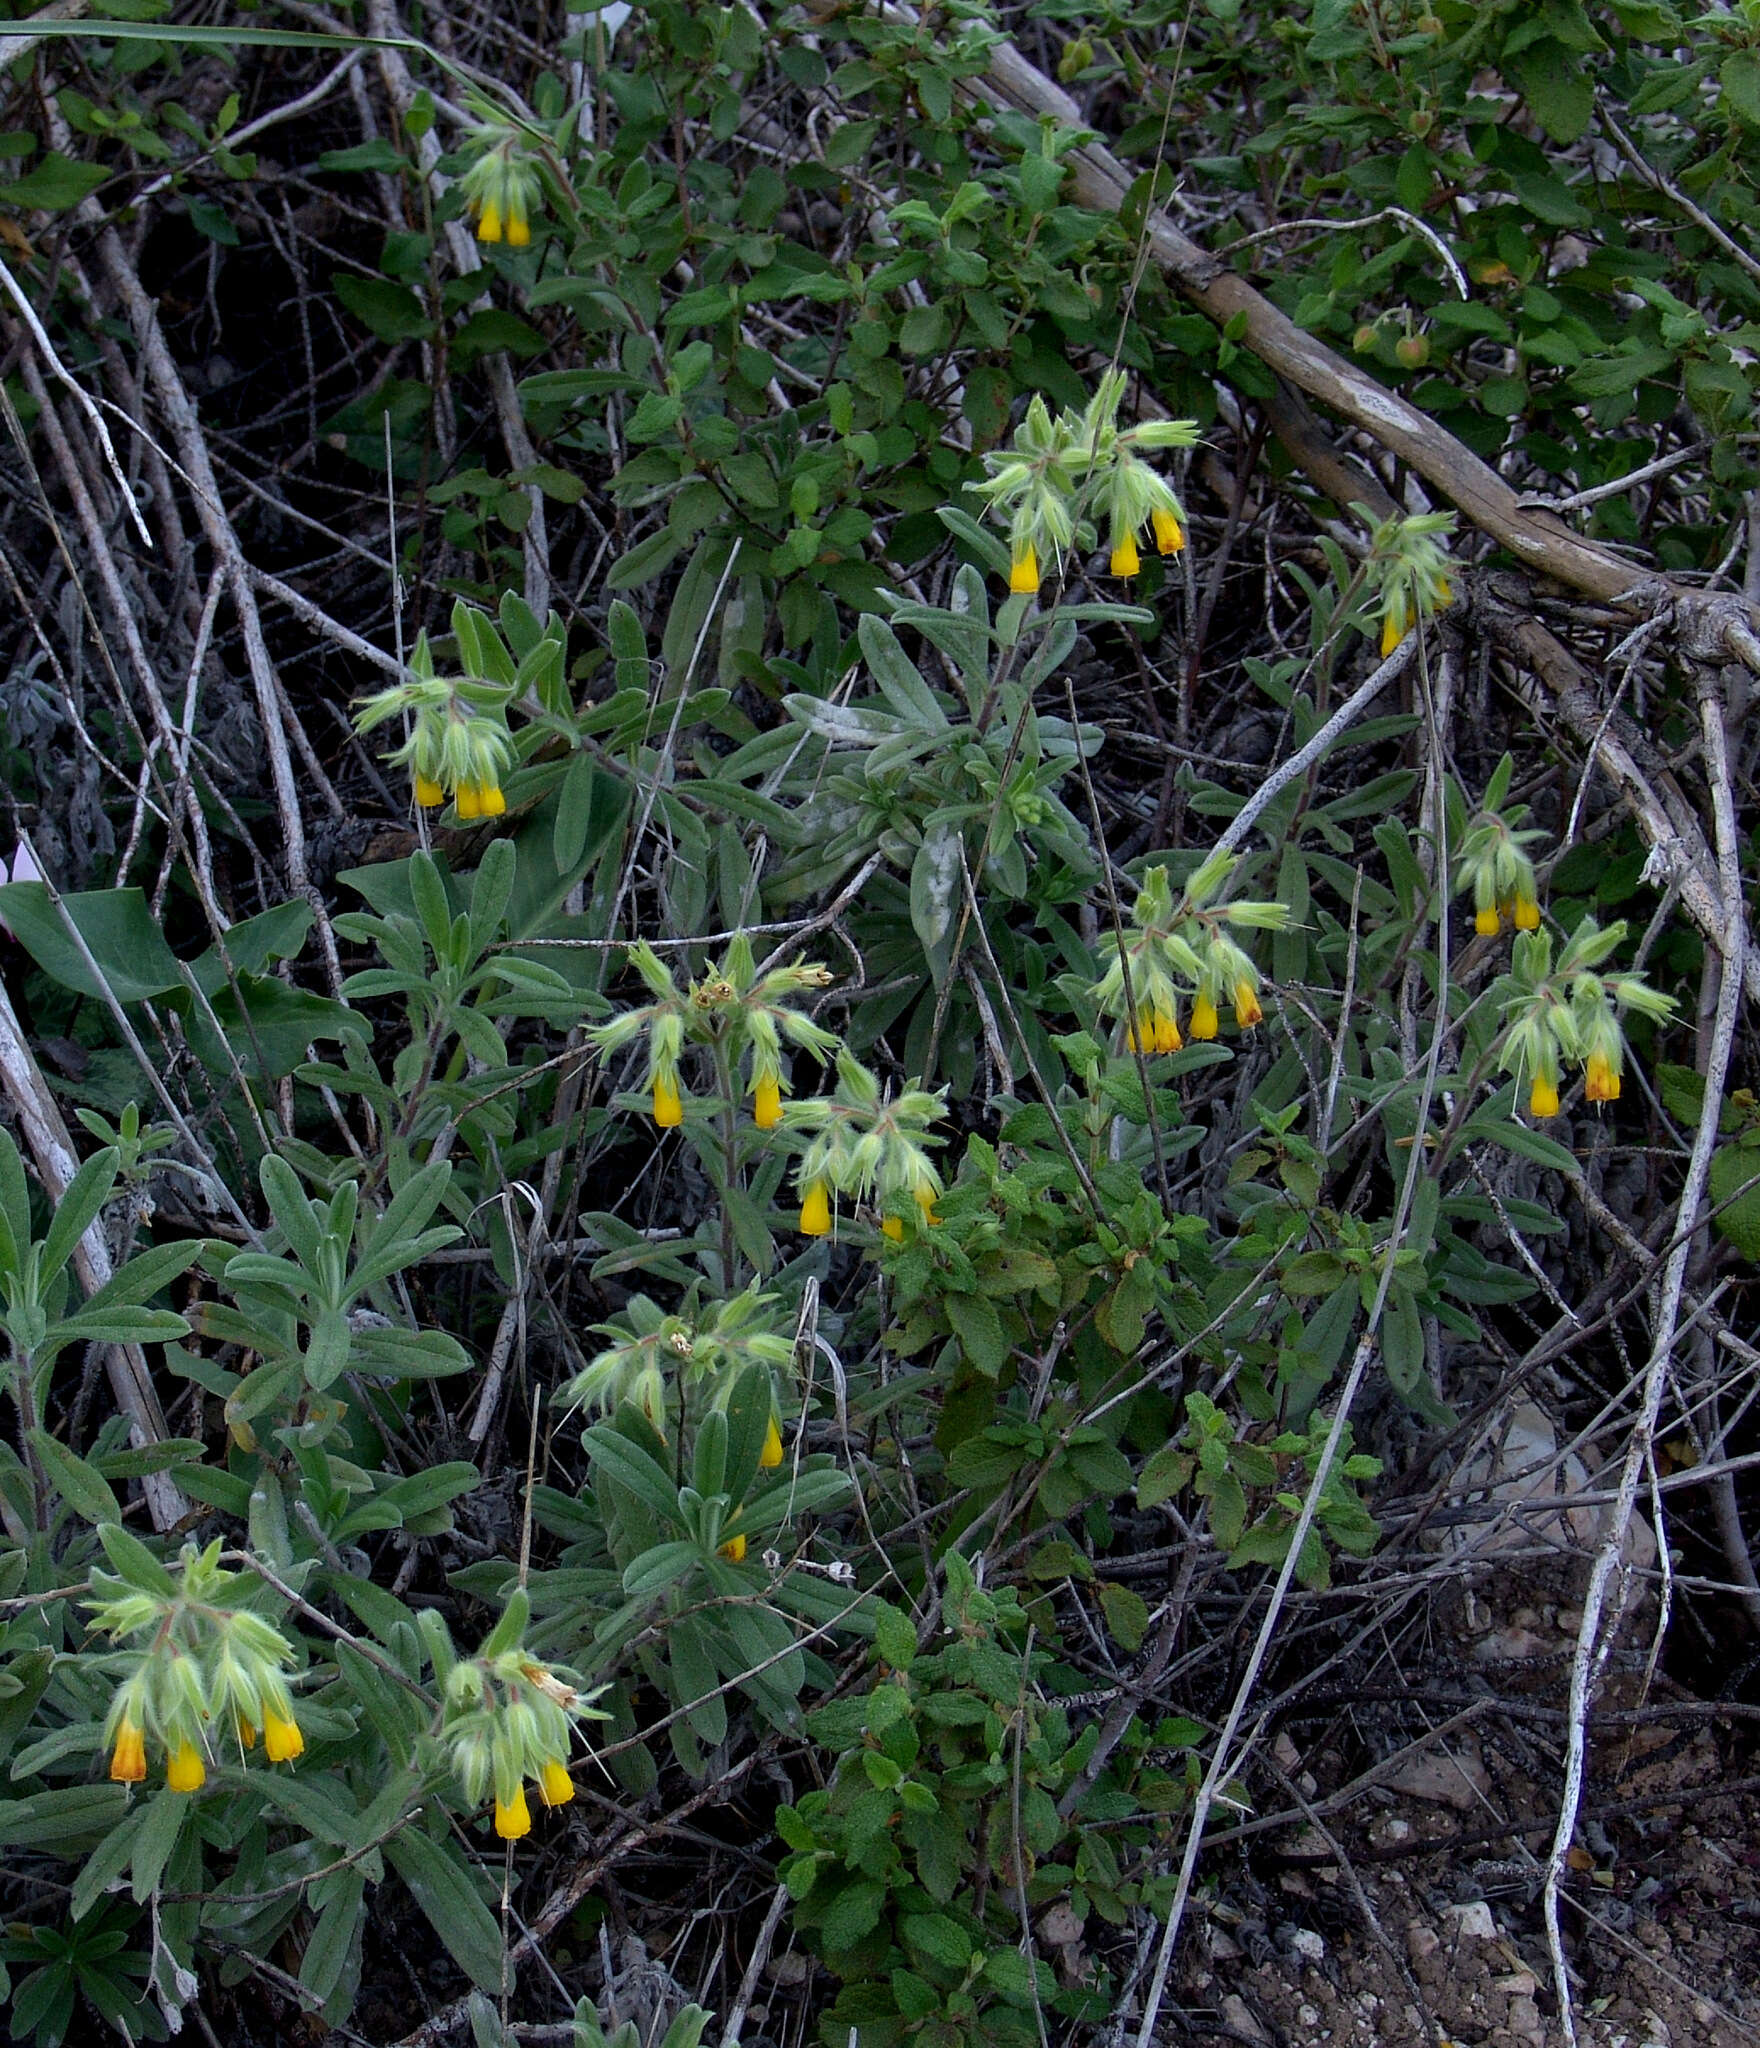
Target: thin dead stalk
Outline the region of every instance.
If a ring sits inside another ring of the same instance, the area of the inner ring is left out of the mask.
[[[1603,1626],[1610,1584],[1623,1554],[1673,1358],[1684,1283],[1708,1179],[1741,1004],[1747,948],[1731,766],[1728,761],[1722,700],[1708,678],[1701,685],[1701,723],[1712,790],[1720,876],[1725,910],[1721,940],[1723,972],[1704,1084],[1703,1108],[1677,1210],[1673,1244],[1661,1278],[1650,1357],[1644,1369],[1641,1400],[1629,1430],[1618,1492],[1594,1559],[1572,1659],[1564,1780],[1557,1826],[1546,1864],[1542,1903],[1561,2022],[1568,2048],[1578,2041],[1570,1974],[1559,1919],[1560,1887],[1582,1800],[1592,1696],[1614,1642],[1614,1625]],[[1657,1530],[1657,1543],[1666,1543],[1666,1531]]]

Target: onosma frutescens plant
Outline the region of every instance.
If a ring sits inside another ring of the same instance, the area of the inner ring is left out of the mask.
[[[17,1152],[0,1133],[0,1260],[21,1451],[0,1461],[15,1778],[72,1875],[68,1928],[31,1956],[50,2016],[99,1981],[78,1932],[119,1886],[147,1917],[133,2012],[180,2010],[212,1956],[299,1938],[299,1994],[336,2024],[352,2009],[374,1888],[396,1880],[478,1994],[508,1993],[507,1941],[481,1873],[536,1869],[598,1798],[710,1785],[764,1751],[800,1781],[777,1822],[795,1929],[839,1978],[827,2025],[866,2042],[1023,2040],[1105,2009],[1105,1968],[1057,1974],[1021,1942],[1049,1909],[1099,1930],[1166,1907],[1172,1827],[1202,1779],[1203,1727],[1174,1715],[1112,1742],[1070,1707],[1075,1637],[1129,1659],[1154,1626],[1119,1533],[1158,1515],[1243,1575],[1283,1565],[1318,1592],[1376,1545],[1370,1458],[1327,1407],[1372,1314],[1388,1385],[1424,1420],[1451,1413],[1435,1362],[1529,1284],[1486,1250],[1465,1159],[1487,1143],[1556,1166],[1555,1143],[1509,1113],[1557,1116],[1569,1074],[1603,1107],[1672,1000],[1614,961],[1625,926],[1548,918],[1541,829],[1497,768],[1474,810],[1452,785],[1417,839],[1390,817],[1410,785],[1389,768],[1362,848],[1352,796],[1295,792],[1255,843],[1212,852],[1208,821],[1240,797],[1188,777],[1184,833],[1118,867],[1097,826],[1104,729],[1076,703],[1074,670],[1157,618],[1079,588],[1088,550],[1145,591],[1196,541],[1160,455],[1197,445],[1190,421],[1126,423],[1129,379],[1109,374],[1085,408],[1032,401],[1011,443],[971,469],[985,519],[941,508],[960,551],[937,603],[882,587],[819,667],[781,655],[763,693],[695,682],[676,634],[668,667],[623,599],[576,662],[561,616],[467,603],[358,714],[441,837],[345,877],[364,904],[331,922],[349,956],[331,997],[298,996],[267,970],[296,938],[242,928],[195,986],[211,1007],[216,1088],[238,1148],[234,1237],[143,1245],[70,1311],[73,1247],[177,1140],[124,1114],[43,1225]],[[189,1392],[190,1438],[130,1446],[114,1425],[76,1454],[56,1434],[55,1362],[78,1345],[161,1343]],[[1335,614],[1393,651],[1452,602],[1442,519],[1383,521],[1315,619],[1315,662],[1335,657]],[[483,116],[460,184],[482,243],[526,252],[573,203],[547,135]],[[184,1548],[122,1535],[119,1485],[168,1476],[202,1529]],[[1414,1058],[1434,1045],[1450,1109],[1421,1138]],[[1302,662],[1263,680],[1304,732],[1319,723]],[[1480,950],[1442,976],[1437,934],[1459,900]],[[1433,1003],[1396,1036],[1390,991],[1435,986]],[[674,361],[675,424],[716,434]],[[153,1305],[196,1266],[183,1307]]]

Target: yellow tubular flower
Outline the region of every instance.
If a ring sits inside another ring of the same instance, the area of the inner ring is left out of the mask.
[[[1475,932],[1482,937],[1496,937],[1501,928],[1500,913],[1494,906],[1477,911],[1475,918]]]
[[[776,1129],[781,1120],[781,1098],[779,1082],[773,1077],[764,1076],[758,1079],[754,1092],[753,1121],[760,1130]]]
[[[747,1546],[747,1538],[741,1534],[732,1537],[719,1547],[719,1555],[731,1562],[738,1563],[744,1560]]]
[[[831,1214],[827,1187],[823,1180],[813,1180],[804,1192],[800,1216],[799,1227],[802,1234],[816,1236],[826,1235],[831,1227]]]
[[[941,1220],[935,1210],[935,1195],[929,1187],[925,1185],[915,1189],[915,1196],[925,1225],[933,1227],[938,1226]]]
[[[1035,547],[1029,542],[1023,551],[1014,554],[1011,562],[1010,579],[1010,591],[1017,594],[1034,594],[1039,590],[1041,580]]]
[[[1255,989],[1249,981],[1243,978],[1236,982],[1234,994],[1234,1013],[1237,1026],[1243,1029],[1250,1028],[1262,1021],[1263,1012]]]
[[[1184,532],[1178,519],[1171,512],[1158,507],[1152,510],[1151,517],[1154,534],[1159,553],[1164,556],[1174,555],[1182,551],[1186,545]]]
[[[531,1820],[523,1783],[515,1787],[511,1800],[504,1802],[497,1795],[494,1811],[495,1833],[504,1840],[517,1840],[531,1831]]]
[[[1111,551],[1110,564],[1110,573],[1119,578],[1129,578],[1140,571],[1140,559],[1135,535],[1128,533],[1115,541]]]
[[[895,1215],[888,1215],[883,1218],[881,1227],[884,1235],[892,1242],[902,1242],[904,1238],[904,1228],[901,1218]]]
[[[265,1715],[265,1750],[268,1760],[273,1763],[292,1761],[303,1754],[305,1746],[303,1733],[295,1720],[283,1717],[271,1710]]]
[[[1380,652],[1383,659],[1389,656],[1398,646],[1405,636],[1405,629],[1396,619],[1394,614],[1390,611],[1384,615],[1380,645]]]
[[[558,1759],[552,1758],[545,1761],[540,1778],[540,1796],[547,1806],[553,1807],[568,1803],[575,1797],[576,1788],[564,1763]]]
[[[511,247],[527,247],[532,239],[528,219],[522,211],[511,211],[507,223],[507,241]]]
[[[1513,920],[1517,929],[1525,931],[1535,931],[1540,925],[1540,910],[1537,902],[1519,895],[1514,902]]]
[[[414,782],[414,794],[416,803],[423,808],[436,808],[445,802],[445,795],[442,786],[437,782],[418,773]]]
[[[258,1731],[250,1721],[240,1718],[237,1723],[237,1733],[241,1746],[247,1750],[254,1748],[258,1737]]]
[[[1215,1002],[1208,994],[1201,991],[1194,1000],[1189,1027],[1190,1035],[1194,1041],[1211,1041],[1217,1036],[1219,1020]]]
[[[477,785],[473,783],[460,783],[455,790],[455,803],[460,820],[475,821],[481,814],[481,796]]]
[[[481,784],[478,789],[479,814],[484,818],[504,815],[507,807],[504,793],[497,784]]]
[[[1183,1043],[1176,1018],[1170,1010],[1157,1011],[1154,1020],[1154,1051],[1162,1054],[1175,1052],[1181,1049]]]
[[[760,1454],[759,1464],[761,1469],[775,1469],[783,1462],[784,1448],[778,1425],[774,1417],[767,1424],[765,1439]]]
[[[193,1793],[203,1786],[206,1777],[205,1762],[199,1750],[186,1741],[180,1744],[170,1760],[167,1772],[167,1783],[170,1790],[180,1793]]]
[[[678,1127],[683,1121],[682,1097],[676,1077],[656,1074],[653,1084],[653,1117],[658,1128],[666,1129]]]
[[[119,1783],[139,1783],[147,1775],[143,1730],[131,1720],[124,1719],[118,1729],[109,1770],[110,1779]]]
[[[502,240],[503,232],[501,209],[495,198],[487,198],[484,203],[477,224],[477,238],[483,242],[496,242]]]
[[[1588,1101],[1597,1103],[1614,1101],[1619,1098],[1621,1090],[1620,1076],[1605,1052],[1598,1049],[1590,1053],[1585,1068],[1585,1094]]]
[[[1558,1113],[1560,1101],[1557,1085],[1545,1074],[1536,1074],[1532,1084],[1530,1098],[1530,1110],[1532,1115],[1538,1118],[1550,1118]]]

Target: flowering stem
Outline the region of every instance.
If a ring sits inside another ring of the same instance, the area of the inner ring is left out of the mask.
[[[738,1252],[733,1226],[731,1198],[736,1179],[738,1162],[735,1085],[726,1039],[719,1034],[713,1039],[712,1048],[720,1108],[719,1115],[722,1156],[723,1182],[720,1222],[720,1238],[724,1288],[731,1292],[740,1284],[736,1267]]]
[[[30,1352],[15,1350],[13,1356],[13,1393],[19,1420],[21,1447],[32,1481],[34,1526],[40,1531],[47,1528],[48,1482],[33,1441],[33,1433],[38,1423],[33,1375],[33,1360]]]
[[[430,1028],[421,1071],[408,1099],[397,1129],[398,1138],[407,1138],[413,1129],[426,1093],[433,1079],[443,1038],[444,1014],[437,1014]]]

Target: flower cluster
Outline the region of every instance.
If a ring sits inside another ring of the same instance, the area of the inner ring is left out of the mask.
[[[594,1333],[611,1340],[580,1372],[558,1389],[554,1399],[567,1409],[584,1405],[609,1414],[626,1400],[640,1408],[664,1438],[670,1413],[683,1405],[673,1387],[708,1390],[710,1408],[720,1407],[730,1396],[745,1368],[760,1364],[772,1378],[772,1414],[760,1463],[766,1469],[780,1464],[783,1453],[774,1395],[774,1375],[792,1368],[793,1342],[779,1327],[776,1298],[754,1284],[727,1300],[700,1303],[694,1289],[675,1314],[666,1312],[644,1295],[633,1296],[618,1320],[596,1326]]]
[[[1626,1045],[1619,1017],[1631,1011],[1657,1022],[1665,1022],[1675,1009],[1675,1000],[1651,988],[1639,974],[1605,974],[1600,971],[1627,934],[1623,920],[1603,929],[1585,917],[1553,966],[1551,938],[1541,931],[1520,932],[1514,946],[1511,974],[1514,989],[1502,1004],[1507,1026],[1502,1045],[1501,1066],[1529,1088],[1529,1112],[1544,1119],[1559,1111],[1561,1070],[1566,1063],[1582,1067],[1587,1101],[1597,1104],[1618,1100]]]
[[[533,138],[528,131],[498,115],[486,101],[476,100],[473,108],[482,116],[465,137],[465,147],[475,155],[459,181],[459,190],[476,223],[477,240],[487,243],[505,242],[516,249],[531,243],[530,216],[541,189],[541,173],[529,152]]]
[[[1451,513],[1411,516],[1393,516],[1375,526],[1363,575],[1370,594],[1378,600],[1381,623],[1380,651],[1383,658],[1393,653],[1416,623],[1453,603],[1448,556],[1435,537],[1451,531],[1455,522]],[[1353,507],[1367,522],[1373,516],[1366,506]]]
[[[501,783],[515,756],[505,712],[513,692],[511,680],[477,674],[448,678],[438,677],[425,632],[411,653],[408,678],[366,699],[355,712],[354,725],[362,734],[399,718],[408,724],[407,738],[382,758],[411,772],[417,804],[434,808],[452,797],[462,822],[501,816],[507,809]],[[476,633],[460,636],[461,651],[467,655],[478,644]]]
[[[840,1041],[792,1005],[802,994],[827,987],[832,976],[817,964],[799,963],[757,977],[749,940],[743,932],[734,937],[722,962],[683,990],[645,941],[631,946],[628,957],[655,999],[587,1033],[601,1056],[609,1056],[645,1033],[648,1041],[648,1084],[656,1126],[666,1130],[683,1123],[686,1101],[680,1070],[681,1055],[687,1042],[709,1047],[730,1079],[743,1056],[748,1059],[747,1091],[752,1098],[753,1120],[762,1131],[776,1128],[783,1121],[783,1095],[788,1085],[783,1064],[784,1042],[826,1061]]]
[[[254,1579],[220,1568],[218,1540],[200,1553],[186,1546],[178,1579],[167,1593],[94,1571],[99,1597],[88,1602],[95,1626],[116,1639],[147,1638],[115,1693],[104,1730],[113,1781],[139,1784],[147,1775],[149,1743],[166,1757],[167,1783],[173,1792],[194,1793],[205,1783],[213,1732],[236,1742],[241,1753],[255,1747],[260,1730],[270,1763],[292,1761],[305,1750],[285,1674],[296,1652],[276,1626],[240,1603],[258,1590]]]
[[[1261,1021],[1260,978],[1256,963],[1226,928],[1284,930],[1290,918],[1286,905],[1273,901],[1212,902],[1236,863],[1232,854],[1213,854],[1191,877],[1177,903],[1165,867],[1148,869],[1125,935],[1111,938],[1111,964],[1090,992],[1104,1013],[1122,1022],[1127,1050],[1151,1054],[1175,1052],[1183,1045],[1177,1014],[1182,997],[1190,997],[1189,1032],[1194,1040],[1214,1040],[1219,1030],[1219,1002],[1231,1001],[1236,1025],[1244,1030]]]
[[[1504,918],[1509,918],[1518,931],[1533,932],[1540,924],[1539,892],[1533,862],[1525,848],[1546,836],[1536,829],[1522,829],[1528,807],[1505,803],[1514,760],[1507,754],[1490,780],[1485,803],[1461,836],[1455,872],[1455,892],[1473,894],[1476,932],[1483,937],[1497,937]]]
[[[1196,445],[1199,430],[1193,421],[1148,421],[1121,431],[1116,418],[1128,379],[1123,371],[1109,371],[1083,414],[1066,409],[1054,418],[1041,398],[1034,397],[1008,451],[984,455],[990,479],[975,487],[1009,528],[1011,557],[1010,591],[1029,594],[1039,590],[1043,563],[1052,561],[1061,569],[1064,552],[1094,529],[1087,522],[1104,523],[1108,534],[1111,573],[1125,578],[1140,570],[1138,537],[1147,525],[1161,554],[1173,555],[1185,547],[1185,512],[1170,484],[1140,457],[1149,450]]]
[[[924,1226],[939,1222],[934,1205],[944,1188],[926,1148],[941,1141],[927,1135],[927,1128],[944,1113],[941,1093],[909,1088],[894,1097],[883,1093],[878,1078],[841,1045],[836,1055],[837,1083],[832,1095],[791,1104],[784,1117],[789,1128],[812,1133],[796,1166],[796,1186],[801,1198],[799,1229],[807,1236],[823,1236],[833,1228],[833,1198],[841,1195],[879,1209],[884,1234],[896,1243],[905,1237],[904,1215],[913,1212]]]
[[[449,1749],[453,1770],[468,1801],[476,1806],[492,1791],[496,1835],[511,1841],[528,1834],[532,1824],[524,1785],[531,1780],[543,1805],[553,1807],[572,1801],[576,1788],[567,1766],[578,1718],[607,1718],[590,1704],[599,1691],[583,1692],[570,1672],[540,1663],[520,1642],[530,1613],[524,1592],[514,1592],[502,1619],[475,1657],[454,1662],[432,1623],[428,1628],[442,1672],[445,1705],[441,1736]]]

